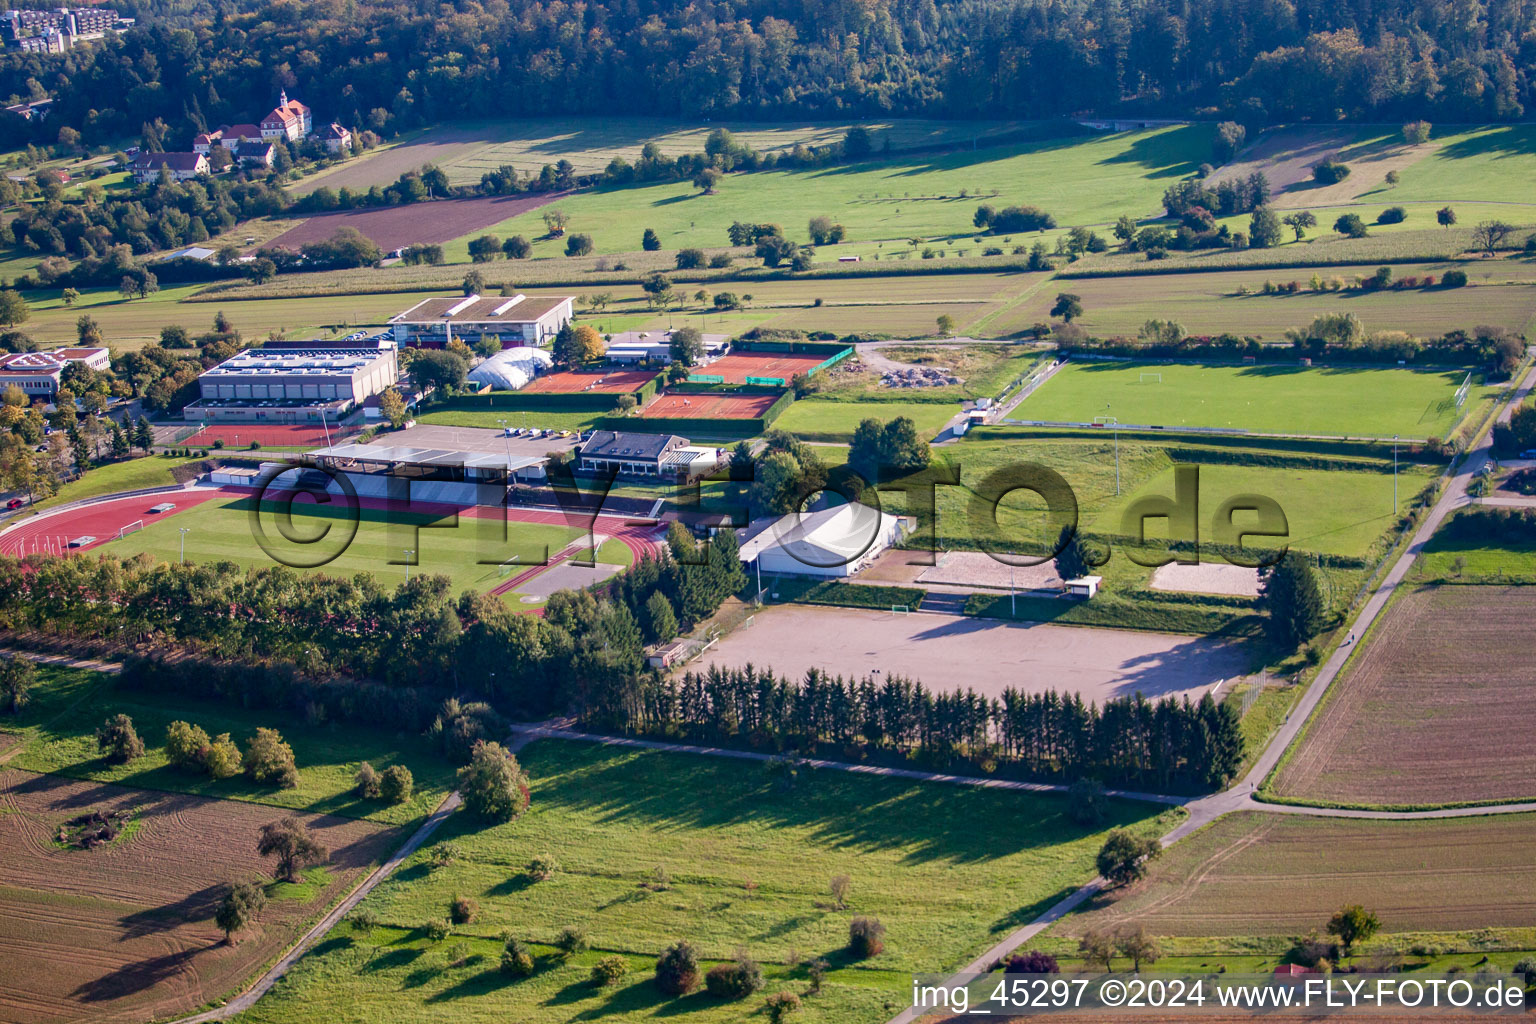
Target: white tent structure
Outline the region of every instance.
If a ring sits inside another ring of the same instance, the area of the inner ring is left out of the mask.
[[[852,503],[807,513],[793,513],[774,519],[756,521],[749,529],[748,538],[740,545],[740,556],[744,564],[752,565],[755,561],[758,572],[837,578],[854,575],[901,538],[903,523],[899,517],[878,511],[862,504]]]
[[[482,362],[468,373],[468,378],[477,383],[490,385],[493,390],[519,390],[540,373],[553,367],[552,357],[547,351],[531,347],[515,347],[505,349]]]

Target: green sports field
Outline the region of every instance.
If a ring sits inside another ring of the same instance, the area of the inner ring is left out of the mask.
[[[531,809],[519,820],[489,828],[456,814],[437,837],[460,847],[460,859],[434,871],[422,850],[362,903],[385,926],[365,937],[342,927],[312,952],[243,1019],[264,1022],[417,1022],[443,1019],[551,1024],[564,1021],[669,1018],[691,1022],[760,1021],[766,994],[792,988],[806,1004],[794,1021],[877,1024],[907,1006],[911,972],[954,969],[1090,877],[1104,830],[1118,824],[1153,833],[1178,813],[1143,804],[1114,803],[1102,826],[1072,824],[1062,797],[922,783],[803,768],[791,785],[775,781],[761,764],[545,740],[532,744],[520,754],[532,782]],[[765,967],[765,991],[735,1003],[701,993],[675,999],[662,995],[651,982],[656,955],[678,938],[694,942],[707,965],[744,949]],[[853,915],[877,915],[887,928],[885,953],[856,961],[843,950]],[[478,902],[479,916],[439,944],[427,940],[418,926],[440,916],[456,893]],[[498,973],[502,930],[534,945],[539,970],[518,981]],[[627,978],[606,991],[586,983],[594,962],[618,954],[630,964]],[[593,949],[562,962],[548,946],[567,924],[585,928]],[[821,957],[831,965],[823,991],[808,996],[804,960]],[[530,859],[543,853],[559,863],[554,877],[537,882],[526,871]],[[828,882],[843,873],[853,882],[846,908],[834,906]]]
[[[507,577],[499,563],[528,566],[552,555],[581,535],[577,529],[551,525],[508,523],[503,539],[500,522],[463,516],[458,518],[396,513],[388,523],[382,512],[363,508],[349,544],[350,518],[344,509],[324,510],[303,499],[295,503],[292,523],[287,529],[270,506],[259,517],[273,555],[258,542],[252,523],[252,498],[219,498],[154,522],[103,548],[124,557],[144,552],[169,562],[180,557],[181,528],[191,530],[186,536],[186,559],[198,562],[224,560],[246,567],[303,566],[330,557],[311,570],[341,577],[367,571],[388,587],[406,579],[406,550],[414,551],[409,572],[447,575],[454,591],[490,589]]]
[[[1297,366],[1253,365],[1248,366],[1072,361],[1013,411],[1012,419],[1036,421],[1089,422],[1096,417],[1113,416],[1124,424],[1176,427],[1209,427],[1277,433],[1388,437],[1396,435],[1417,440],[1445,437],[1462,417],[1453,398],[1467,371],[1420,370],[1392,367],[1305,368]],[[1464,409],[1472,409],[1492,389],[1479,386],[1476,375]]]
[[[1200,465],[1199,523],[1203,539],[1212,540],[1211,521],[1221,503],[1237,495],[1256,494],[1275,499],[1286,515],[1290,535],[1282,540],[1249,539],[1247,546],[1282,545],[1313,553],[1363,557],[1398,520],[1393,503],[1393,477],[1391,473],[1209,463]],[[1171,466],[1133,490],[1128,488],[1121,500],[1110,501],[1092,521],[1095,532],[1120,534],[1125,510],[1133,502],[1146,495],[1174,495],[1174,471]],[[1404,508],[1432,480],[1432,471],[1421,465],[1402,463],[1398,477],[1399,507]],[[1147,536],[1162,535],[1160,526],[1148,525]],[[1245,520],[1239,516],[1235,521],[1241,526]]]

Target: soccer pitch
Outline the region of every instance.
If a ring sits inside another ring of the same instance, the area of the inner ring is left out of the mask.
[[[1226,428],[1275,433],[1422,438],[1446,436],[1469,410],[1495,389],[1481,385],[1476,374],[1465,405],[1458,411],[1453,397],[1468,373],[1464,370],[1419,370],[1395,367],[1306,368],[1301,366],[1177,364],[1118,362],[1071,362],[1017,408],[1011,417],[1018,420],[1084,422],[1111,415],[1123,425]]]
[[[192,562],[230,561],[245,568],[272,568],[280,565],[342,577],[370,571],[380,584],[392,587],[406,579],[408,558],[410,575],[439,574],[449,577],[453,592],[490,589],[520,571],[554,555],[581,535],[579,530],[567,526],[508,522],[487,518],[390,513],[364,508],[357,513],[355,534],[348,508],[326,509],[301,500],[294,503],[291,522],[286,522],[275,504],[263,503],[259,532],[252,518],[253,498],[214,500],[153,522],[100,549],[127,558],[144,552],[159,560],[176,561],[181,557],[182,529],[185,533],[185,558]]]

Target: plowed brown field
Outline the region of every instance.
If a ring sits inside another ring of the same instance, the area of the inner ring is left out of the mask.
[[[542,206],[560,197],[564,193],[546,193],[532,196],[511,196],[448,200],[320,214],[302,221],[267,243],[270,247],[298,249],[305,244],[326,240],[342,227],[353,227],[387,251],[415,244],[437,244],[446,242]]]
[[[1402,596],[1367,641],[1277,781],[1276,790],[1283,795],[1341,802],[1400,805],[1524,799],[1536,796],[1536,756],[1529,740],[1536,727],[1536,660],[1530,656],[1529,625],[1536,615],[1536,588],[1448,586],[1422,588]]]
[[[255,854],[258,828],[286,812],[259,805],[89,783],[7,770],[0,772],[0,1020],[22,1024],[46,1021],[140,1021],[184,1014],[228,992],[300,934],[301,926],[400,840],[399,831],[352,819],[298,815],[331,852],[327,885],[306,891],[287,886],[272,887],[259,925],[228,947],[211,917],[227,883],[236,880],[270,880],[270,865]],[[136,827],[112,845],[90,851],[57,848],[52,840],[60,823],[90,809],[137,808]],[[278,898],[304,892],[311,898]]]
[[[1536,915],[1536,890],[1529,885],[1530,865],[1536,862],[1536,814],[1402,821],[1327,818],[1247,812],[1229,815],[1165,852],[1152,865],[1148,878],[1111,902],[1064,920],[1055,933],[1073,936],[1128,921],[1142,924],[1153,935],[1199,937],[1302,934],[1321,927],[1340,906],[1359,902],[1379,914],[1384,932],[1446,931],[1528,926]]]

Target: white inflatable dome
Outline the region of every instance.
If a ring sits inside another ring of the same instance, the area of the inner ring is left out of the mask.
[[[471,381],[490,385],[493,390],[519,390],[540,373],[551,368],[553,364],[549,353],[540,349],[528,347],[517,347],[504,350],[484,361],[470,371],[468,376]]]

